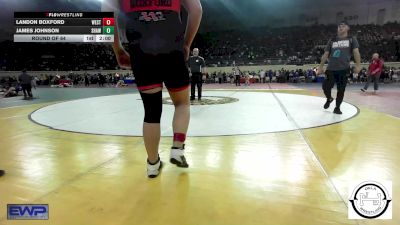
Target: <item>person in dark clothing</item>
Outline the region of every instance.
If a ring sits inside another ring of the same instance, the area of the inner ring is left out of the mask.
[[[326,72],[325,71],[326,78],[323,83],[323,90],[327,100],[324,106],[325,110],[329,108],[331,102],[334,100],[331,95],[331,91],[335,83],[337,84],[337,91],[336,106],[334,110],[334,114],[342,114],[340,107],[344,97],[345,90],[347,83],[347,78],[350,72],[350,63],[351,55],[353,54],[356,63],[355,68],[355,73],[359,73],[361,69],[361,57],[359,51],[359,44],[356,38],[352,37],[349,37],[348,33],[350,28],[346,22],[343,22],[338,25],[338,29],[337,36],[329,41],[325,49],[325,52],[321,59],[321,63],[318,69],[317,73],[318,75],[323,73],[323,68],[325,63],[329,58],[328,66]]]
[[[269,70],[268,75],[269,79],[269,83],[272,83],[273,74],[272,70]]]
[[[217,75],[218,79],[218,83],[221,84],[222,84],[223,80],[223,75],[220,71]]]
[[[28,98],[32,98],[33,97],[32,92],[32,85],[31,87],[32,76],[31,76],[25,72],[27,71],[24,69],[18,79],[21,85],[23,93],[24,93],[24,98],[26,99],[28,95],[30,97]]]
[[[194,47],[193,52],[193,56],[190,57],[188,62],[189,64],[189,68],[192,75],[191,78],[191,95],[190,100],[195,100],[195,89],[197,85],[198,91],[198,99],[200,102],[202,95],[202,90],[203,74],[205,74],[205,62],[204,58],[199,56],[199,49]]]
[[[99,87],[104,87],[105,80],[104,75],[103,75],[99,73],[98,77],[98,81]]]
[[[0,170],[0,177],[4,175],[5,173],[5,171],[4,170]]]
[[[85,87],[86,87],[90,86],[90,82],[88,74],[87,76],[86,74],[84,78],[85,82]]]

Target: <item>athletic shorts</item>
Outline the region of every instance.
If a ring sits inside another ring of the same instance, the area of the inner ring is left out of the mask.
[[[158,54],[156,55],[144,53],[140,48],[131,45],[128,50],[130,55],[132,69],[139,92],[159,87],[163,87],[163,82],[169,91],[180,91],[189,87],[189,73],[185,61],[183,51],[175,51],[168,53]]]

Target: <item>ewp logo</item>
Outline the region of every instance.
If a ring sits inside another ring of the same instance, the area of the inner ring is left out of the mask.
[[[8,204],[7,207],[7,219],[10,220],[48,220],[49,216],[48,204],[26,204],[22,205],[18,204]]]

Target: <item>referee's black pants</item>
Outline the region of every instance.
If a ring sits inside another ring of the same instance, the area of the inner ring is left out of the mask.
[[[332,99],[331,93],[332,87],[333,89],[335,82],[337,86],[337,90],[336,107],[338,107],[339,108],[344,98],[344,95],[347,83],[347,78],[350,71],[349,70],[331,71],[327,70],[326,73],[326,77],[323,83],[323,90],[325,95],[328,99]]]
[[[197,85],[198,93],[198,99],[201,100],[202,94],[202,73],[194,72],[196,73],[192,73],[191,80],[191,98],[189,99],[194,100],[195,98],[195,89]]]
[[[240,75],[235,75],[235,82],[236,86],[241,86],[240,83],[240,78],[241,80]]]
[[[21,84],[22,90],[24,94],[25,99],[26,98],[28,94],[29,97],[33,97],[32,94],[32,88],[31,84]]]

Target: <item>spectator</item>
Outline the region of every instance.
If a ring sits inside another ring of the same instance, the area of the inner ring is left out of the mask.
[[[260,72],[260,83],[265,83],[265,71],[262,69]]]
[[[378,53],[374,53],[372,57],[372,60],[369,66],[368,77],[368,79],[364,87],[364,88],[361,89],[361,91],[366,92],[368,89],[369,85],[373,80],[374,84],[374,93],[375,95],[378,90],[378,87],[379,79],[382,73],[383,65],[383,63],[379,57],[379,55]]]

